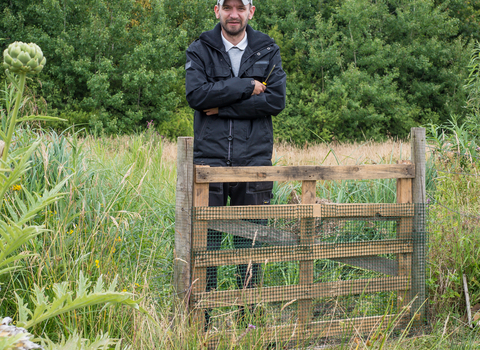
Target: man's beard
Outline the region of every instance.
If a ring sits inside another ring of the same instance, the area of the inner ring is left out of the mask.
[[[235,36],[243,32],[245,29],[248,22],[248,19],[246,19],[244,24],[238,29],[234,31],[228,29],[227,26],[228,23],[226,23],[224,24],[221,20],[221,25],[223,29],[227,34],[231,36]]]

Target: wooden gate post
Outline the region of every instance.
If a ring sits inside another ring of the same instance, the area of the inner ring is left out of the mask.
[[[193,229],[194,235],[192,243],[196,250],[206,251],[207,249],[208,221],[204,220],[195,220],[193,224]],[[209,206],[209,183],[197,183],[196,178],[194,178],[193,195],[193,207],[205,207]],[[192,287],[192,293],[197,294],[205,292],[207,285],[207,267],[201,267],[193,266]],[[200,331],[205,329],[205,316],[204,309],[191,305],[193,313],[194,323]],[[209,166],[195,165],[194,169],[201,167],[207,167]]]
[[[311,290],[314,278],[314,262],[308,254],[309,250],[305,250],[305,259],[299,262],[299,285],[305,286],[305,294]],[[301,221],[300,244],[312,249],[314,242],[314,232],[315,218],[303,218]],[[311,320],[313,315],[312,303],[312,299],[300,300],[298,304],[299,322],[304,333],[305,332],[308,324]],[[302,204],[315,204],[316,196],[316,180],[304,180],[302,183]]]
[[[425,317],[424,307],[426,295],[425,291],[426,257],[426,247],[425,216],[426,190],[426,136],[424,128],[411,128],[411,157],[412,161],[415,165],[415,177],[413,180],[413,201],[415,205],[415,212],[413,230],[413,244],[412,271],[412,297],[415,298],[411,311],[413,317],[417,311],[418,313],[417,319],[421,319]]]
[[[191,234],[192,230],[191,219],[191,209],[193,205],[192,199],[193,189],[193,137],[179,137],[177,143],[177,172],[175,222],[175,241],[174,264],[174,284],[176,295],[184,301],[187,307],[188,302],[185,298],[190,287],[191,281]]]

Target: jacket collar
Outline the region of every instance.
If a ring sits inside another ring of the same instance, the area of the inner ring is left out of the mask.
[[[249,48],[253,51],[259,50],[267,45],[275,43],[272,39],[267,35],[261,32],[254,30],[248,23],[246,28],[248,39],[248,44],[247,48]],[[212,30],[204,32],[200,35],[200,40],[217,49],[221,51],[225,52],[225,50],[221,36],[221,26],[219,22]]]

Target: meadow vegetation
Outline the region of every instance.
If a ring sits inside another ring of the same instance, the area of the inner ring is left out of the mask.
[[[1,102],[2,140],[11,146],[4,149],[0,168],[1,218],[0,259],[0,316],[11,316],[16,325],[26,327],[46,349],[196,349],[204,347],[206,336],[190,327],[175,297],[172,285],[174,246],[176,161],[176,144],[162,137],[153,121],[146,130],[127,136],[90,135],[72,126],[59,133],[31,120],[44,118],[39,116],[34,91],[27,92],[27,98],[18,98],[22,81],[10,78],[10,84],[4,84]],[[470,77],[466,84],[466,115],[454,115],[445,123],[428,125],[427,179],[429,244],[427,273],[428,301],[428,327],[397,333],[390,327],[382,333],[375,329],[365,336],[356,335],[338,344],[337,348],[368,349],[472,349],[479,348],[478,326],[470,329],[466,315],[463,280],[465,275],[475,324],[480,319],[480,231],[479,227],[480,165],[478,123],[480,100],[479,48],[477,45],[470,60]],[[274,165],[384,164],[410,158],[408,139],[389,138],[387,142],[342,143],[338,141],[319,144],[308,140],[295,144],[278,142],[275,146]],[[317,196],[335,203],[394,203],[396,194],[394,180],[318,182]],[[299,183],[275,183],[273,203],[287,203],[302,191]],[[243,344],[241,335],[230,339],[228,349],[264,349],[262,342]],[[346,15],[339,6],[333,13]],[[346,73],[360,72],[353,66]]]
[[[71,177],[61,190],[66,194],[45,208],[33,222],[49,230],[24,245],[20,251],[35,253],[18,262],[14,271],[0,277],[0,314],[9,315],[18,320],[18,305],[14,293],[32,305],[33,285],[39,286],[50,299],[54,296],[53,284],[64,281],[73,286],[82,273],[94,281],[101,276],[107,285],[118,277],[117,291],[128,293],[147,313],[117,305],[105,308],[100,305],[65,313],[34,326],[30,330],[33,334],[47,335],[55,342],[77,330],[82,338],[93,339],[104,331],[112,338],[118,338],[135,349],[198,349],[205,340],[188,326],[172,295],[174,215],[176,169],[176,144],[163,140],[154,130],[131,136],[103,137],[80,137],[70,130],[62,134],[22,128],[15,134],[16,146],[42,136],[40,146],[34,156],[31,169],[24,177],[20,188],[10,188],[9,197],[21,196],[23,187],[30,191],[55,187],[66,175]],[[460,273],[465,272],[469,277],[469,287],[472,305],[480,303],[480,290],[477,278],[480,247],[478,227],[478,177],[464,174],[477,174],[477,164],[470,160],[461,166],[456,155],[438,152],[439,146],[431,143],[429,173],[430,222],[430,243],[428,272],[429,320],[432,329],[413,337],[394,337],[381,346],[385,348],[441,348],[447,344],[476,345],[475,330],[471,331],[465,324],[465,308]],[[386,143],[310,145],[299,147],[276,143],[275,150],[277,164],[286,165],[310,164],[315,165],[390,163],[409,158],[409,143],[392,140]],[[372,183],[361,182],[319,183],[317,195],[335,202],[395,202],[395,185],[391,180]],[[293,183],[281,183],[275,185],[275,203],[289,202],[293,190],[300,191],[300,185]],[[354,348],[359,344],[346,342],[342,348]],[[376,348],[367,346],[366,339],[362,348]],[[240,341],[236,348],[243,348]]]

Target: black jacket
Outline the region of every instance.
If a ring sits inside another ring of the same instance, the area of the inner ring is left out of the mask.
[[[221,38],[221,27],[219,23],[213,30],[202,33],[199,39],[192,43],[187,50],[186,77],[186,97],[189,104],[195,110],[194,121],[194,163],[215,166],[250,166],[271,165],[273,142],[273,130],[271,116],[279,113],[285,108],[286,75],[282,68],[279,48],[269,36],[253,29],[247,24],[248,45],[242,57],[238,77],[234,77],[229,58]],[[267,90],[262,94],[251,96],[254,89],[253,78],[263,83],[275,64],[275,67],[267,82]],[[208,116],[202,110],[219,107],[219,115]]]

